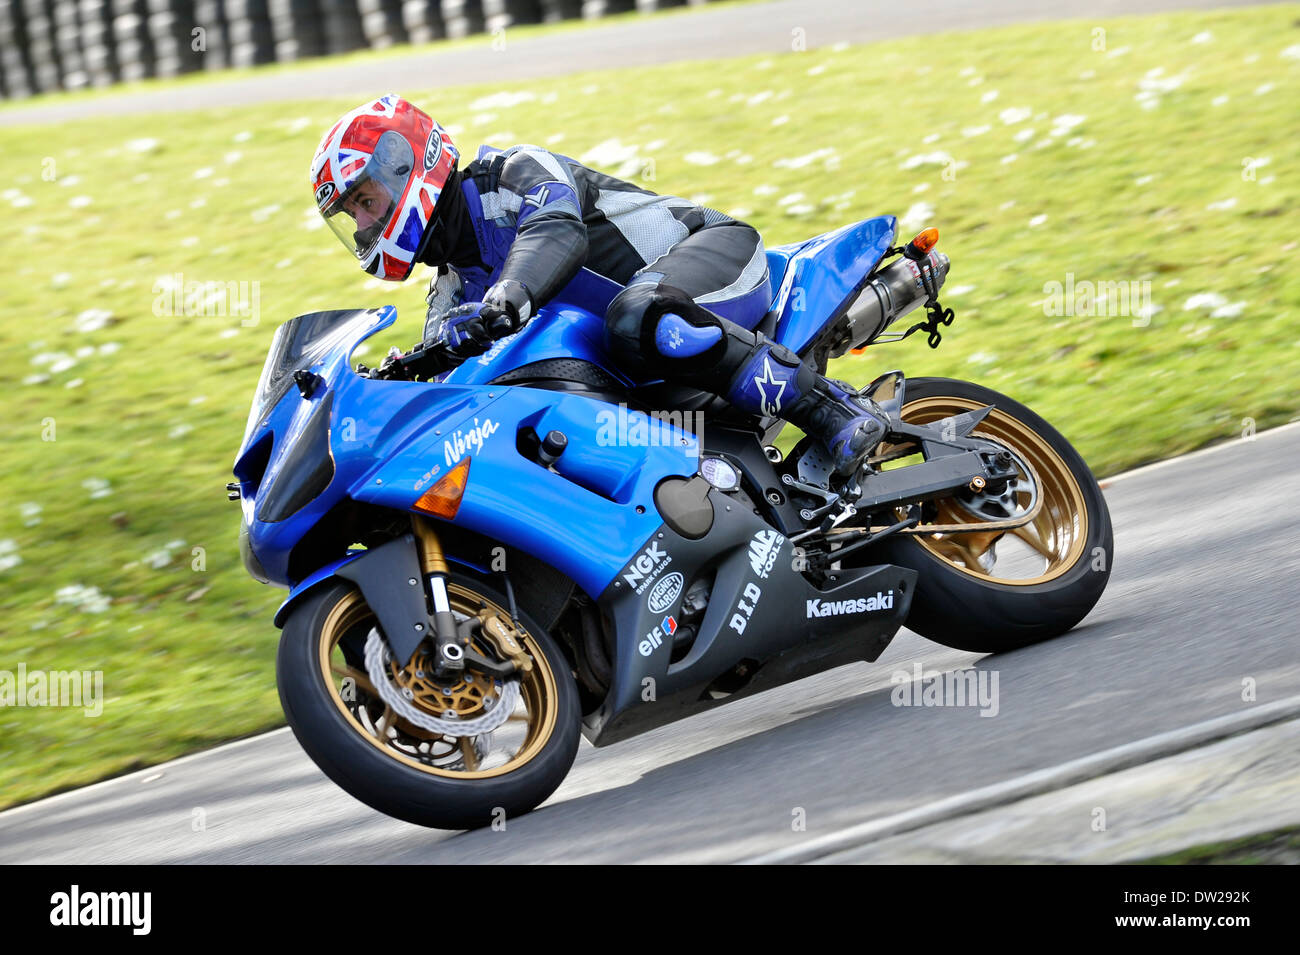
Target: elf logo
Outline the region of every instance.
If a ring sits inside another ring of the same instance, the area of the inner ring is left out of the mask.
[[[654,628],[639,644],[638,649],[640,654],[645,657],[649,657],[655,650],[663,644],[665,637],[671,637],[679,626],[673,616],[669,615],[663,618],[660,625]]]
[[[751,541],[750,548],[750,557],[751,567],[758,579],[767,579],[778,555],[785,538],[774,530],[769,529],[758,532]]]
[[[640,595],[663,568],[671,562],[671,557],[655,542],[651,542],[633,561],[628,572],[623,574],[623,580]]]
[[[808,618],[824,617],[869,612],[892,609],[894,605],[894,593],[892,589],[887,593],[878,592],[874,597],[850,599],[835,601],[807,600],[806,607]]]

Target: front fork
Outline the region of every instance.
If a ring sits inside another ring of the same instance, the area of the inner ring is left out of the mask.
[[[447,590],[448,567],[436,529],[431,521],[419,515],[412,515],[412,524],[423,576],[427,580],[433,608],[432,622],[435,650],[435,672],[440,676],[459,676],[467,667],[495,678],[506,678],[520,671],[526,672],[532,670],[532,661],[523,647],[514,619],[504,620],[501,615],[484,607],[477,616],[459,622],[451,610]],[[501,656],[503,663],[489,659],[471,648],[471,639],[476,628]]]
[[[432,622],[434,627],[436,670],[440,675],[463,671],[465,664],[465,646],[469,641],[460,635],[456,619],[451,610],[447,592],[447,580],[448,570],[437,532],[428,520],[419,516],[413,516],[412,521],[423,573],[428,584],[433,606]]]

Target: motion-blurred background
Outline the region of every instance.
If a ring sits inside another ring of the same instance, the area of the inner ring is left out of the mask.
[[[537,143],[657,191],[687,196],[752,222],[774,246],[882,213],[900,216],[903,233],[936,224],[953,265],[944,300],[958,315],[937,352],[917,339],[842,359],[832,373],[861,384],[887,368],[978,380],[1028,403],[1060,428],[1101,475],[1293,419],[1297,412],[1300,204],[1300,5],[1102,4],[1119,18],[1050,3],[933,1],[923,12],[871,3],[728,2],[643,14],[664,3],[434,0],[0,0],[0,207],[7,215],[0,237],[0,354],[5,380],[0,448],[0,669],[102,670],[106,689],[102,716],[65,709],[0,708],[0,807],[280,724],[271,615],[281,595],[248,579],[234,549],[238,514],[223,492],[265,351],[277,324],[316,308],[398,304],[402,320],[363,360],[420,337],[425,273],[398,287],[367,278],[322,225],[311,199],[306,169],[321,132],[347,109],[376,93],[399,91],[445,124],[467,157],[481,144]]]

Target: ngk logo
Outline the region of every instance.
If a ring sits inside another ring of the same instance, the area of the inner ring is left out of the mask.
[[[660,546],[657,542],[651,542],[634,560],[628,572],[623,574],[623,580],[640,595],[659,572],[671,562],[671,557]]]

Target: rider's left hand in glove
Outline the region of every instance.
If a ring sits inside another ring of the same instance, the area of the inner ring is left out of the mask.
[[[446,312],[433,337],[445,343],[451,352],[463,358],[475,356],[487,351],[493,341],[514,333],[524,326],[532,314],[532,301],[526,287],[517,282],[507,280],[496,284],[487,291],[482,302],[467,303]]]

